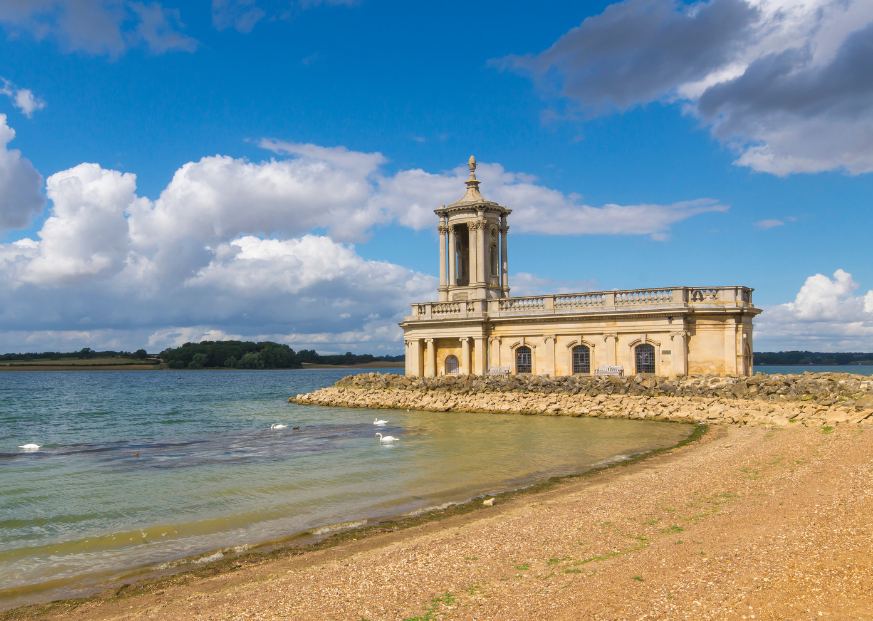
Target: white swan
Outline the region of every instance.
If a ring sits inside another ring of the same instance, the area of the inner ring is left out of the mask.
[[[382,426],[388,423],[388,421],[387,420],[379,419],[374,419],[374,420],[373,424],[376,425]]]
[[[32,444],[19,445],[19,448],[26,450],[37,450],[42,446],[40,445],[34,444],[30,443]]]
[[[272,424],[271,426],[271,430],[279,429],[283,429],[287,428],[287,425],[281,424]]]
[[[389,436],[384,436],[380,433],[376,433],[375,435],[380,437],[380,442],[385,443],[394,442],[399,440],[399,438],[397,437],[392,436],[388,435]]]

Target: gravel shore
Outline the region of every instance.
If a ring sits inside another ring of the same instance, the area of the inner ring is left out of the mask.
[[[491,507],[410,528],[347,541],[333,547],[279,560],[240,563],[232,571],[206,578],[176,577],[157,586],[71,605],[24,609],[0,617],[78,620],[139,619],[299,619],[303,620],[496,619],[873,619],[873,430],[863,425],[841,425],[836,428],[741,426],[714,427],[699,441],[627,466],[564,481],[543,492],[500,499]]]

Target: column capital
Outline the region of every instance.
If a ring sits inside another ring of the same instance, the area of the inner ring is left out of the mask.
[[[605,341],[606,341],[610,338],[616,339],[617,341],[618,335],[615,333],[607,333],[603,335],[604,342]]]
[[[450,229],[450,227],[441,224],[437,227],[440,234],[447,234]]]
[[[548,343],[550,339],[552,342],[556,341],[556,336],[554,335],[546,335],[543,337],[544,343]]]
[[[671,340],[675,337],[688,337],[689,335],[689,331],[685,330],[679,330],[670,333],[671,339]]]
[[[466,342],[469,341],[470,337],[460,337],[460,339],[458,339],[462,342]]]
[[[434,339],[432,338],[427,338],[423,339],[425,343],[433,343]]]
[[[499,227],[499,231],[504,234],[507,234],[510,228],[509,225],[502,225]]]

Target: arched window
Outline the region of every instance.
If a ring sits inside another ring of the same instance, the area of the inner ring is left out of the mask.
[[[526,346],[521,346],[516,349],[515,357],[516,359],[516,373],[522,374],[523,373],[532,373],[532,362],[531,349]]]
[[[590,350],[588,346],[583,345],[579,345],[572,348],[572,358],[573,374],[590,374]]]
[[[655,349],[653,345],[647,344],[642,344],[635,347],[635,361],[636,373],[644,373],[655,374]]]
[[[453,355],[449,355],[445,361],[445,374],[459,374],[459,362],[457,357]]]

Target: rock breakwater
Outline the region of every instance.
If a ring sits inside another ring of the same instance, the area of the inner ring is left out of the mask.
[[[873,423],[873,380],[866,376],[837,373],[814,373],[775,375],[758,374],[752,377],[692,376],[676,379],[655,376],[605,377],[576,376],[552,378],[540,376],[444,376],[433,378],[414,378],[391,374],[367,373],[345,377],[333,386],[288,399],[301,404],[374,408],[404,408],[439,411],[495,412],[548,415],[592,416],[725,424],[744,424],[828,426],[844,423]]]

